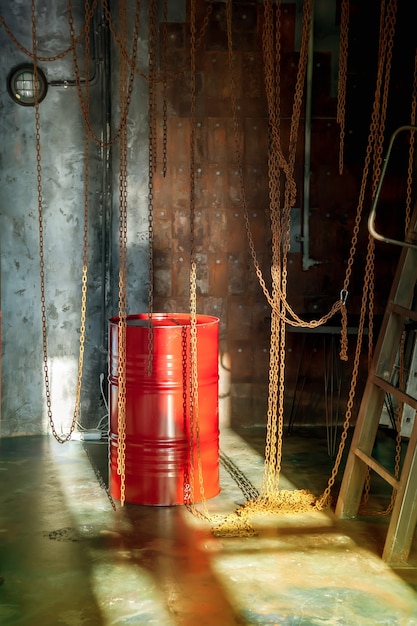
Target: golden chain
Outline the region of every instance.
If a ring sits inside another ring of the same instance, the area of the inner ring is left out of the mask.
[[[285,323],[279,314],[283,310],[287,292],[287,254],[289,249],[291,208],[296,201],[296,191],[294,175],[296,148],[308,55],[308,48],[313,10],[313,2],[308,1],[303,4],[303,19],[301,43],[290,132],[288,154],[288,168],[284,191],[284,205],[282,215],[279,214],[280,207],[279,202],[280,195],[279,174],[280,164],[283,160],[280,142],[275,144],[274,137],[280,137],[280,129],[275,107],[277,100],[276,91],[279,87],[278,81],[275,87],[275,92],[267,94],[269,116],[272,132],[272,144],[269,157],[269,174],[271,225],[273,237],[272,264],[272,286],[273,290],[272,299],[275,304],[271,318],[271,338],[270,381],[269,388],[271,392],[268,402],[268,428],[265,458],[265,470],[262,488],[262,497],[268,499],[275,497],[278,489],[282,458],[282,446],[285,380],[285,340],[286,336]],[[273,74],[274,64],[280,66],[280,58],[275,56],[281,49],[273,42],[273,34],[269,28],[264,38],[265,72]],[[265,8],[271,15],[271,2],[265,2]],[[278,385],[278,402],[275,390]],[[279,37],[278,29],[275,37]],[[270,21],[266,15],[266,22]]]
[[[118,329],[118,437],[117,460],[117,473],[120,477],[120,503],[123,508],[125,501],[125,492],[126,486],[125,482],[126,456],[126,336],[127,314],[127,200],[128,196],[127,185],[127,123],[120,126],[120,154],[119,195],[120,208],[119,225],[119,306]],[[125,104],[128,91],[128,69],[124,59],[120,59],[120,110],[122,111]],[[120,0],[119,9],[120,32],[122,38],[126,37],[127,27],[127,13],[126,0]]]
[[[274,50],[272,22],[273,12],[271,0],[266,0],[264,4],[265,17],[263,38],[266,93],[267,97],[272,149],[271,152],[274,156],[274,161],[271,165],[273,175],[276,182],[276,189],[270,189],[270,198],[273,203],[279,202],[279,173],[281,168],[286,178],[284,210],[282,220],[284,237],[289,241],[289,225],[290,209],[296,201],[296,186],[293,172],[295,160],[297,135],[301,110],[306,61],[308,52],[308,39],[311,23],[313,2],[309,0],[304,5],[303,22],[304,42],[300,51],[299,71],[297,77],[289,146],[289,159],[285,158],[282,149],[279,128],[279,94],[275,86],[279,80],[275,78],[278,67],[280,50],[279,41],[276,41]],[[330,311],[317,320],[305,321],[295,314],[287,300],[285,291],[287,271],[284,263],[283,268],[273,266],[271,270],[277,294],[270,295],[257,256],[252,236],[244,186],[243,163],[239,139],[239,126],[237,120],[237,104],[234,85],[233,56],[231,49],[231,33],[229,33],[229,65],[231,69],[231,95],[234,129],[236,161],[239,177],[244,218],[250,252],[258,281],[269,305],[282,321],[292,326],[301,326],[307,328],[315,328],[324,324],[338,312],[342,312],[342,338],[347,335],[347,322],[344,309],[348,292],[341,292],[339,301],[335,302]],[[280,7],[278,3],[276,7],[278,23]],[[280,286],[283,279],[283,288]],[[278,55],[278,61],[274,55]]]
[[[195,147],[196,125],[196,13],[195,0],[191,0],[190,5],[190,103],[191,110],[190,115],[191,122],[190,137],[190,383],[189,416],[189,469],[184,475],[184,488],[189,490],[187,507],[195,516],[209,520],[212,519],[208,511],[204,491],[204,484],[201,460],[199,414],[197,335],[197,304],[196,297],[197,267],[195,255]],[[195,465],[197,470],[203,514],[195,506]],[[186,490],[183,494],[186,498]]]
[[[393,38],[395,31],[395,10],[389,9],[388,27],[385,26],[385,21],[381,16],[380,39],[380,51],[374,102],[359,199],[344,285],[344,290],[347,294],[353,266],[367,183],[373,148],[377,145],[382,146],[381,142],[377,141],[378,133],[384,133],[380,126],[381,119],[385,120],[387,101],[385,97],[381,100],[380,96],[383,80],[383,73],[386,51],[392,51],[392,47],[386,39]],[[369,236],[368,241],[362,302],[361,307],[358,326],[357,341],[354,358],[351,381],[343,427],[338,451],[333,469],[326,488],[317,503],[318,508],[323,508],[329,505],[331,498],[331,490],[334,484],[340,465],[351,420],[359,370],[363,335],[365,325],[366,311],[374,265],[374,239]],[[374,175],[374,181],[379,180],[381,159],[377,156],[375,160],[376,171]],[[388,52],[388,60],[386,65],[387,83],[391,66],[391,56]],[[372,317],[369,321],[372,330]],[[396,5],[396,0],[391,3]]]
[[[80,324],[79,352],[77,376],[77,383],[74,412],[70,428],[66,436],[60,436],[56,430],[53,417],[49,373],[47,339],[47,324],[45,286],[44,230],[43,223],[43,199],[41,153],[40,122],[39,104],[37,91],[38,81],[38,66],[35,0],[31,1],[31,9],[32,38],[34,67],[35,113],[37,188],[39,232],[40,274],[41,302],[42,336],[45,390],[48,419],[53,436],[60,444],[69,441],[75,428],[79,412],[83,372],[86,312],[88,261],[88,204],[89,186],[88,182],[89,176],[89,145],[87,137],[85,144],[84,219],[83,244],[83,259],[81,305]]]
[[[184,462],[183,491],[183,500],[185,505],[193,510],[194,502],[194,491],[192,491],[190,474],[192,470],[193,450],[191,438],[191,432],[188,415],[188,391],[189,387],[188,366],[188,347],[189,343],[187,335],[187,330],[186,326],[182,326],[181,331],[182,361],[182,398],[183,420],[183,429],[184,433],[189,433],[187,456]]]
[[[277,492],[281,462],[282,421],[283,411],[285,347],[285,327],[283,320],[281,295],[286,286],[285,273],[280,271],[281,265],[285,268],[287,251],[289,247],[288,224],[291,202],[295,201],[293,181],[293,170],[295,158],[296,137],[301,106],[303,81],[302,77],[307,58],[302,45],[296,95],[294,106],[294,118],[290,135],[290,145],[288,163],[284,158],[281,150],[278,130],[279,116],[275,115],[275,106],[279,105],[279,93],[275,93],[279,83],[269,76],[268,69],[269,89],[270,117],[275,123],[271,129],[273,148],[269,155],[271,222],[273,241],[273,260],[278,264],[279,268],[273,278],[272,296],[273,300],[271,323],[270,373],[267,437],[262,493],[244,504],[237,512],[222,519],[213,531],[216,536],[250,536],[256,534],[248,519],[251,514],[261,511],[267,513],[304,511],[311,510],[314,505],[314,495],[304,490],[294,492],[282,490]],[[238,128],[233,66],[232,23],[232,1],[228,0],[226,5],[228,37],[229,61],[237,163],[240,177],[242,198],[250,248],[254,258],[254,247],[251,235],[243,182],[242,160],[238,138]],[[273,13],[271,3],[265,2],[264,38],[268,60],[273,59],[280,51],[279,42],[273,43],[273,31],[270,26]],[[286,175],[285,204],[283,214],[279,214],[279,182],[280,166]],[[303,22],[303,40],[308,42],[313,3],[308,2],[305,6],[305,12]],[[283,240],[284,244],[282,259],[280,257],[280,247]],[[275,75],[276,66],[273,62],[269,64]],[[280,16],[277,12],[277,34]],[[281,405],[277,416],[277,403]]]
[[[270,212],[272,239],[272,267],[281,268],[280,249],[283,232],[280,217],[280,171],[276,156],[278,154],[282,164],[285,161],[280,142],[280,99],[279,80],[276,74],[280,65],[280,47],[278,42],[274,47],[273,12],[273,6],[271,2],[265,2],[265,17],[263,38],[266,87],[270,125],[272,130],[272,146],[269,152],[268,157]],[[280,340],[285,326],[274,307],[271,312],[270,354],[266,435],[265,448],[264,473],[261,489],[261,499],[266,499],[278,489],[282,454],[283,421],[277,409],[281,404],[281,382],[285,359],[281,360]],[[272,276],[272,299],[282,311],[281,301],[279,297],[281,275],[280,271]],[[280,32],[280,7],[277,6],[276,33]],[[229,50],[232,51],[231,40],[231,19],[229,19]],[[287,180],[292,178],[292,173],[286,168]],[[280,39],[277,34],[276,42]]]
[[[339,63],[338,74],[338,88],[337,111],[337,122],[340,127],[339,160],[339,174],[342,175],[344,163],[345,118],[347,70],[348,52],[349,18],[349,0],[342,0],[341,5],[340,43]]]

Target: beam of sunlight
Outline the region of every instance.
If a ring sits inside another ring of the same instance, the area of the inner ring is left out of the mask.
[[[104,626],[116,623],[122,614],[125,622],[175,626],[166,607],[166,600],[163,593],[148,570],[140,566],[133,552],[126,546],[120,530],[129,526],[129,522],[123,518],[123,510],[113,511],[106,493],[100,488],[90,462],[84,451],[81,443],[74,441],[61,445],[50,437],[51,447],[57,475],[59,479],[65,502],[65,507],[73,521],[75,535],[84,541],[84,556],[89,572],[90,584],[94,592],[96,602],[100,609]]]
[[[329,511],[287,515],[260,515],[254,520],[258,537],[214,538],[208,523],[191,515],[184,507],[140,507],[133,505],[113,511],[104,491],[99,488],[90,463],[79,442],[62,445],[52,442],[54,460],[66,504],[80,535],[86,539],[84,552],[90,583],[105,626],[124,619],[133,623],[162,624],[166,626],[199,623],[203,612],[216,617],[226,610],[232,624],[234,618],[248,624],[285,623],[296,618],[311,623],[356,623],[367,626],[377,623],[401,623],[417,626],[417,597],[413,590],[369,548],[371,529],[367,522],[340,521]],[[220,437],[221,451],[229,456],[255,487],[259,487],[263,472],[263,458],[237,434],[225,428]],[[229,514],[243,503],[245,497],[231,475],[221,467],[221,494],[206,502],[211,513]],[[294,488],[290,481],[283,479],[286,488]]]
[[[60,435],[68,433],[71,425],[74,413],[75,391],[77,382],[78,366],[78,361],[76,357],[63,356],[50,358],[49,363],[49,372],[51,396],[52,415],[56,431]],[[42,432],[47,433],[49,428],[48,421],[48,417],[45,402],[45,410],[43,414],[42,425]],[[78,419],[80,422],[80,415]]]

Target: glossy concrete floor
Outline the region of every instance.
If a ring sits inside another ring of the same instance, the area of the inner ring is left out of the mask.
[[[51,436],[0,439],[0,625],[5,626],[99,626],[140,625],[177,626],[288,625],[405,626],[417,625],[417,546],[415,540],[407,568],[393,569],[380,560],[388,519],[374,516],[338,521],[331,511],[284,516],[267,516],[256,520],[257,537],[214,538],[209,525],[193,516],[183,507],[116,506],[115,511],[105,489],[100,487],[97,475],[106,471],[108,444],[71,442],[60,446]],[[285,440],[281,488],[309,488],[319,495],[325,488],[333,463],[327,452],[326,434],[296,429]],[[264,432],[256,427],[239,432],[223,428],[220,440],[222,453],[232,462],[246,487],[259,487],[262,481]],[[211,512],[230,513],[246,499],[236,481],[222,464],[220,478],[221,494],[207,502]],[[392,437],[382,433],[378,442],[381,454],[391,454]],[[377,484],[376,508],[386,496]]]

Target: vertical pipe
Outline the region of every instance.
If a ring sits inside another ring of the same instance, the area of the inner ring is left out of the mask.
[[[304,178],[303,201],[303,209],[302,242],[303,248],[302,263],[303,271],[318,263],[309,257],[309,230],[310,208],[310,179],[311,157],[311,123],[313,71],[314,37],[314,14],[311,20],[311,26],[309,40],[308,58],[306,82],[305,128],[304,151]]]
[[[98,18],[96,31],[98,54],[98,60],[101,97],[101,118],[102,130],[101,137],[103,144],[101,151],[101,159],[102,163],[101,170],[101,192],[102,214],[101,237],[101,320],[100,343],[100,352],[107,353],[107,331],[108,327],[107,320],[107,287],[109,283],[109,266],[108,243],[111,224],[111,212],[110,208],[111,192],[111,179],[110,164],[111,150],[108,144],[110,139],[111,115],[110,70],[110,49],[109,30],[103,10]]]

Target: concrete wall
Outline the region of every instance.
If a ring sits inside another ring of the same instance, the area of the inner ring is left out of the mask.
[[[17,105],[7,92],[6,83],[10,70],[21,63],[31,60],[22,48],[32,49],[30,2],[1,2],[0,54],[0,174],[2,354],[2,401],[0,436],[44,433],[49,431],[45,394],[42,341],[35,108]],[[85,126],[77,93],[72,54],[53,61],[38,61],[49,82],[47,97],[40,104],[41,175],[45,273],[45,304],[47,323],[47,349],[53,420],[58,433],[67,431],[73,416],[78,364],[84,219],[84,148]],[[83,391],[79,420],[86,426],[94,426],[105,413],[100,390],[100,373],[107,373],[107,318],[117,314],[118,290],[118,219],[119,206],[117,145],[106,149],[90,140],[90,156],[88,293]],[[128,143],[128,222],[129,312],[141,312],[147,309],[147,86],[145,82],[136,77],[129,116]],[[90,97],[89,122],[96,134],[104,139],[111,136],[118,124],[118,96],[112,88],[118,73],[118,54],[101,14],[101,2],[91,26]],[[37,54],[44,57],[55,56],[69,47],[70,39],[66,4],[45,0],[36,3]],[[141,17],[139,56],[142,69],[146,68],[147,50],[145,13]],[[84,21],[82,0],[73,1],[74,28],[77,35]],[[85,76],[84,47],[77,46],[80,75]],[[5,26],[11,30],[20,45],[12,41]],[[129,17],[129,33],[134,19]]]

